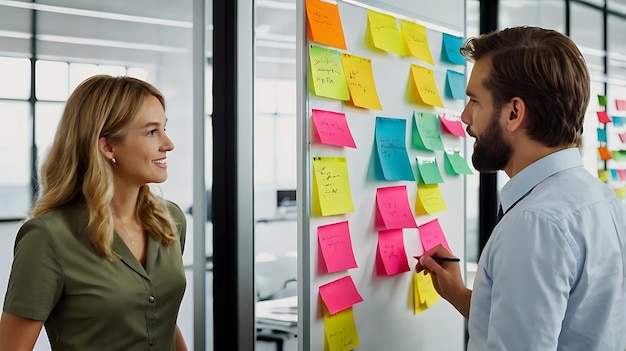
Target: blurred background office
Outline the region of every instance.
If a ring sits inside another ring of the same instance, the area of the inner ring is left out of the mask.
[[[37,194],[39,167],[53,136],[65,102],[74,87],[88,76],[99,73],[135,76],[156,85],[166,96],[169,135],[177,146],[168,159],[169,180],[158,186],[166,197],[188,211],[188,237],[185,257],[188,285],[178,322],[192,350],[223,350],[226,344],[233,350],[250,350],[253,343],[260,350],[274,350],[272,341],[255,341],[257,335],[253,311],[255,302],[297,292],[296,119],[297,88],[296,83],[296,27],[302,24],[296,0],[258,0],[214,2],[210,0],[40,0],[36,1],[0,0],[0,296],[4,297],[11,261],[14,236]],[[583,52],[593,77],[592,94],[582,147],[586,166],[592,172],[617,166],[598,159],[596,130],[600,127],[594,112],[600,109],[595,95],[626,100],[626,1],[527,0],[467,1],[466,36],[515,25],[535,25],[555,29],[571,36]],[[498,189],[506,182],[505,175],[477,175],[467,176],[466,250],[468,278],[493,223]],[[361,1],[375,6],[382,3],[402,9],[402,0]],[[49,350],[44,332],[35,350]],[[294,338],[286,338],[286,348],[296,349]],[[618,180],[610,181],[617,188],[625,186]]]

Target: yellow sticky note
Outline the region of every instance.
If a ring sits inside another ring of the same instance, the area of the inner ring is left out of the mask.
[[[408,48],[411,55],[421,60],[434,65],[434,61],[430,49],[427,34],[426,27],[416,23],[404,20],[401,20],[401,33]]]
[[[321,216],[327,216],[354,212],[354,207],[352,199],[348,174],[348,170],[346,158],[336,157],[315,157],[313,161],[313,181],[314,185],[313,190],[313,209],[319,208]]]
[[[311,45],[309,51],[309,61],[312,85],[314,93],[319,96],[345,101],[350,99],[348,88],[345,76],[340,52],[333,49],[329,49]]]
[[[353,307],[341,311],[333,315],[329,314],[327,309],[324,306],[324,329],[325,343],[328,347],[328,351],[345,351],[352,350],[360,346],[360,342],[354,318]]]
[[[440,297],[435,288],[433,284],[431,274],[425,274],[427,275],[417,273],[417,284],[421,303],[429,307],[433,306],[435,303],[439,301]]]
[[[395,53],[399,55],[406,55],[400,31],[398,30],[397,19],[393,16],[370,10],[368,10],[368,31],[367,35],[371,38],[373,46],[384,51]]]
[[[446,210],[447,208],[446,204],[444,200],[438,183],[433,184],[418,184],[417,194],[416,198],[415,207],[415,214],[418,215],[432,214]]]
[[[598,170],[598,177],[601,181],[606,182],[608,182],[609,178],[609,176],[610,172],[607,170]]]
[[[614,190],[617,195],[620,199],[623,199],[626,193],[626,188],[624,187],[620,188],[614,188]]]
[[[381,104],[377,92],[372,69],[371,60],[357,56],[344,53],[342,55],[342,63],[352,102],[355,106],[372,109],[382,110]]]
[[[414,314],[418,314],[422,312],[428,308],[427,304],[422,304],[419,292],[418,281],[419,278],[418,275],[423,275],[423,273],[422,272],[418,273],[414,272],[413,275],[413,296],[414,310]]]
[[[444,107],[436,84],[433,70],[413,64],[411,66],[411,73],[416,91],[415,98],[418,102],[431,106]]]

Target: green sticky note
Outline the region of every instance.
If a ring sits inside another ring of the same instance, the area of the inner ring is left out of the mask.
[[[441,137],[439,120],[436,114],[430,113],[414,113],[413,120],[412,134],[411,138],[412,142],[412,147],[416,149],[428,151],[440,150],[444,150],[443,143]]]
[[[599,106],[607,106],[607,97],[603,95],[598,95],[598,102]]]
[[[473,173],[466,161],[460,154],[460,151],[448,151],[444,152],[444,162],[445,162],[444,166],[446,173],[452,175],[467,174],[471,174]]]
[[[444,181],[440,172],[436,158],[434,157],[422,157],[416,158],[418,171],[418,184],[434,184],[443,183]]]
[[[346,101],[350,99],[348,87],[343,68],[341,52],[333,49],[323,48],[311,44],[309,51],[309,62],[310,68],[309,72],[314,94],[319,96]]]

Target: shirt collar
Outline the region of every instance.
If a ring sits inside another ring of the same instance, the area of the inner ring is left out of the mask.
[[[579,149],[575,148],[569,148],[555,152],[536,161],[525,168],[508,181],[501,190],[500,195],[500,202],[504,212],[506,211],[521,198],[531,191],[534,187],[550,176],[567,169],[582,166],[582,160]]]

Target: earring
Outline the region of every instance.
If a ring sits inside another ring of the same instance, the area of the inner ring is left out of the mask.
[[[114,158],[112,158],[111,161],[112,164],[116,164],[116,159]]]

